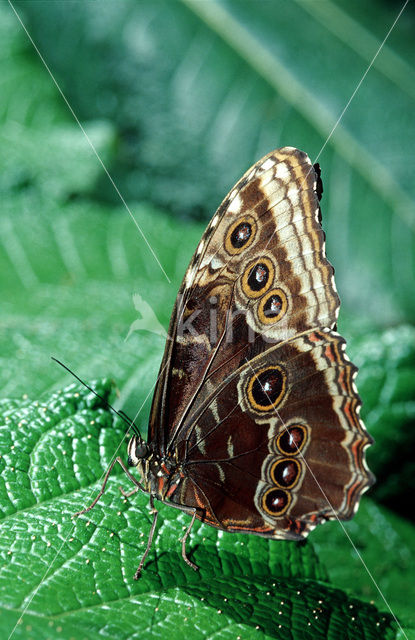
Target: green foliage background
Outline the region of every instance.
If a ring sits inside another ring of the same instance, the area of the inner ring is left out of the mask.
[[[164,276],[33,49],[8,2],[0,4],[0,231],[0,363],[1,394],[0,455],[0,635],[7,638],[24,610],[25,615],[14,631],[14,638],[182,638],[394,638],[415,637],[413,607],[415,588],[413,493],[415,473],[414,184],[413,178],[414,12],[409,5],[319,158],[324,176],[323,223],[343,305],[340,329],[349,341],[349,354],[361,369],[357,382],[364,402],[362,414],[376,440],[367,458],[379,481],[345,528],[405,630],[400,632],[341,527],[334,522],[315,531],[305,546],[221,533],[196,524],[189,546],[202,571],[195,575],[182,564],[178,539],[189,518],[164,507],[156,543],[140,582],[131,581],[151,523],[146,498],[138,495],[125,502],[117,488],[124,478],[114,476],[100,505],[73,525],[69,517],[95,495],[102,474],[123,438],[123,429],[96,399],[49,361],[52,354],[61,359],[133,416],[141,409],[138,421],[144,432],[164,339],[145,330],[126,335],[137,315],[131,295],[138,292],[166,327],[177,289],[206,221],[228,189],[249,165],[272,148],[289,144],[303,149],[315,158],[400,8],[389,2],[230,1],[53,2],[13,3],[171,280]]]

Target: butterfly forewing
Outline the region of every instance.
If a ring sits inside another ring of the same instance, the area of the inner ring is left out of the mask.
[[[157,442],[162,452],[172,442],[185,416],[209,389],[201,384],[205,380],[216,386],[242,362],[266,350],[271,342],[277,342],[313,326],[334,327],[340,302],[333,284],[333,269],[325,257],[324,235],[319,222],[318,177],[307,155],[295,149],[285,148],[273,152],[254,165],[242,178],[223,201],[202,238],[184,278],[173,315],[160,376],[155,395],[150,423],[150,439]]]

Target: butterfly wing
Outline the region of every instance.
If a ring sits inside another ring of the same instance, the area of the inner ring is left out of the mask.
[[[374,482],[365,462],[365,449],[372,441],[359,417],[360,401],[354,382],[357,370],[344,353],[345,341],[336,333],[327,329],[313,329],[269,349],[246,363],[224,381],[197,409],[192,418],[185,423],[176,445],[186,478],[172,500],[198,508],[198,516],[214,526],[232,531],[250,532],[274,538],[302,538],[320,522],[333,518],[348,519],[355,513],[361,494]]]
[[[339,300],[334,286],[333,269],[325,257],[324,236],[320,223],[319,199],[321,188],[318,167],[314,167],[306,154],[289,146],[270,153],[249,169],[224,200],[204,233],[183,280],[172,316],[167,343],[153,400],[149,429],[149,440],[161,455],[173,449],[185,421],[216,387],[243,362],[248,361],[267,350],[271,343],[277,343],[315,326],[333,328],[337,319]]]

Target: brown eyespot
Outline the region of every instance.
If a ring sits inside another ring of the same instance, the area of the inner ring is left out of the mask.
[[[299,453],[303,448],[307,440],[307,428],[301,424],[293,424],[288,427],[283,429],[276,439],[276,447],[279,452],[283,454],[293,456]]]
[[[287,510],[289,505],[291,501],[291,497],[288,492],[278,488],[269,488],[262,497],[262,506],[265,511],[270,515],[276,517],[281,515]]]
[[[259,411],[269,411],[274,409],[280,404],[286,393],[286,388],[287,376],[284,370],[280,367],[276,365],[263,368],[253,374],[248,383],[247,390],[248,399],[252,407]]]
[[[294,458],[289,458],[287,459],[279,460],[273,463],[270,471],[270,475],[273,483],[282,488],[287,489],[294,487],[298,480],[301,474],[301,464]]]
[[[274,280],[275,270],[273,263],[268,257],[262,257],[249,263],[242,276],[242,290],[248,298],[257,298],[262,295],[271,287]]]
[[[261,323],[270,325],[275,323],[281,319],[286,314],[288,306],[287,296],[282,289],[278,288],[279,289],[273,289],[266,294],[260,301],[258,305],[258,317]]]
[[[238,219],[229,228],[225,237],[225,250],[231,255],[236,255],[240,253],[251,245],[255,238],[257,230],[257,225],[253,217],[248,215]]]

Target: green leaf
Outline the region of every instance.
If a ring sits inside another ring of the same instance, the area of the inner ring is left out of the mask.
[[[102,114],[117,123],[122,142],[114,165],[114,174],[123,194],[128,198],[144,198],[182,214],[190,212],[210,216],[231,186],[251,163],[273,148],[285,145],[301,147],[321,163],[325,193],[322,204],[329,254],[336,266],[339,290],[348,309],[382,325],[415,317],[414,270],[415,187],[413,183],[415,134],[413,126],[415,62],[413,54],[410,4],[405,10],[354,96],[354,92],[399,13],[400,6],[373,1],[365,2],[268,2],[224,0],[170,2],[143,0],[139,3],[87,3],[74,12],[61,2],[18,3],[26,15],[32,33],[67,88],[71,103],[86,120]],[[99,191],[114,195],[105,178]],[[352,95],[353,99],[331,136],[332,131]],[[61,35],[60,46],[55,43],[56,28]]]
[[[331,528],[330,537],[321,526],[313,532],[312,540],[319,557],[323,558],[331,579],[338,587],[348,590],[353,584],[353,594],[367,601],[372,600],[380,609],[385,609],[386,605],[381,593],[386,599],[392,610],[406,630],[410,628],[415,631],[415,618],[413,604],[415,597],[415,558],[413,552],[415,541],[415,526],[371,500],[363,498],[357,514],[352,521]],[[365,563],[368,571],[363,566],[361,557]],[[355,545],[357,552],[353,549],[351,541]],[[344,533],[343,526],[347,533],[350,541]],[[368,572],[372,574],[374,582]]]
[[[112,477],[103,498],[92,511],[71,522],[71,514],[88,504],[96,494],[106,468],[124,440],[124,428],[105,408],[105,403],[81,386],[73,385],[38,402],[3,400],[1,404],[5,417],[0,429],[1,472],[0,491],[1,520],[0,549],[2,564],[0,579],[1,607],[0,628],[6,637],[24,612],[23,623],[16,628],[15,637],[41,637],[47,627],[50,638],[70,638],[77,628],[76,637],[90,637],[105,631],[114,638],[182,636],[184,631],[189,637],[220,637],[275,638],[287,633],[293,638],[394,638],[394,632],[390,617],[328,585],[325,570],[320,564],[311,544],[278,543],[257,537],[223,533],[197,522],[189,541],[191,556],[201,569],[196,574],[181,560],[179,539],[190,518],[164,505],[160,507],[162,522],[140,582],[131,579],[145,545],[151,519],[144,495],[136,495],[128,501],[117,491],[120,484],[127,488],[125,476]],[[109,399],[111,384],[104,380],[93,384],[103,399]]]

